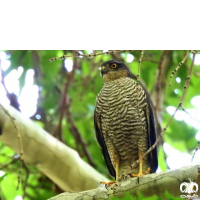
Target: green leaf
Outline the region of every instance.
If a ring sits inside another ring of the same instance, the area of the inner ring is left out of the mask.
[[[159,147],[158,150],[158,156],[159,166],[162,171],[166,171],[167,169],[166,160],[165,160],[163,147]]]
[[[0,184],[3,180],[7,175],[7,173],[3,174],[5,175],[0,176]]]
[[[184,200],[180,197],[175,197],[167,191],[165,191],[165,195],[167,199],[168,200]]]
[[[120,198],[116,197],[111,197],[111,200],[136,200],[136,197],[133,197],[130,193],[126,193],[124,197]]]
[[[139,191],[137,191],[137,194],[138,200],[143,200],[144,198],[143,194]]]
[[[183,152],[188,151],[192,151],[196,148],[197,142],[195,138],[196,133],[198,132],[196,131],[198,130],[182,121],[176,121],[174,118],[164,135],[164,137],[165,141],[171,145],[173,147]]]

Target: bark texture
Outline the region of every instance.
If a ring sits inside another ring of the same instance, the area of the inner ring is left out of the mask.
[[[180,184],[184,182],[190,183],[190,181],[197,182],[198,186],[200,183],[199,178],[200,164],[195,166],[186,167],[176,170],[152,174],[139,178],[129,178],[123,181],[119,182],[117,186],[112,189],[112,185],[107,188],[99,186],[95,189],[77,193],[63,193],[57,196],[51,198],[48,200],[100,200],[98,199],[105,200],[109,200],[113,196],[119,197],[123,197],[127,191],[128,192],[135,196],[137,195],[137,191],[140,191],[144,196],[148,197],[156,194],[163,199],[165,199],[165,190],[176,197],[180,197],[180,195],[185,194],[180,191]],[[200,198],[200,189],[196,194]]]

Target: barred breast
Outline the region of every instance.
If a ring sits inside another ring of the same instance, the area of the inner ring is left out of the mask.
[[[131,164],[138,159],[138,149],[144,153],[148,150],[148,142],[147,123],[146,114],[145,114],[147,105],[146,100],[146,96],[144,91],[140,85],[137,86],[136,82],[132,79],[128,77],[122,78],[109,82],[104,83],[104,85],[97,98],[96,111],[101,117],[102,132],[108,151],[112,164],[115,168],[117,157],[119,160],[119,175],[125,172],[129,169]],[[143,171],[146,171],[149,166],[149,159],[147,155],[143,162]],[[138,165],[135,166],[130,173],[138,173]]]

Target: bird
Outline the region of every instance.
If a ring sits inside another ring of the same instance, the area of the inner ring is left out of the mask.
[[[134,162],[141,158],[156,141],[156,129],[154,115],[151,101],[145,87],[135,80],[134,76],[124,62],[116,60],[110,60],[103,63],[100,68],[104,84],[96,99],[96,104],[94,114],[94,124],[97,140],[101,148],[102,153],[111,176],[115,178],[116,182],[124,173],[133,177],[140,177],[150,173],[156,172],[158,165],[157,151],[156,147],[142,159],[132,167],[130,167]]]

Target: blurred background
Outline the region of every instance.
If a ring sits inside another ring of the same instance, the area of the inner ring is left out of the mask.
[[[101,173],[110,178],[106,165],[101,154],[100,148],[97,143],[93,123],[93,116],[96,97],[103,85],[103,81],[99,69],[100,65],[104,62],[111,59],[117,59],[125,62],[132,72],[137,76],[138,68],[138,62],[142,51],[122,51],[112,54],[106,54],[107,50],[100,51],[94,50],[71,51],[65,50],[52,50],[42,51],[20,50],[18,51],[0,51],[0,103],[6,104],[10,104],[18,110],[25,116],[33,120],[52,135],[65,144],[76,150],[82,158]],[[157,172],[176,169],[186,166],[194,165],[200,163],[200,153],[197,151],[192,162],[192,157],[200,139],[200,54],[196,54],[190,84],[183,105],[187,112],[179,109],[163,137],[160,141],[158,147],[158,151],[159,167]],[[192,61],[192,54],[190,53],[186,60],[171,79],[170,76],[172,72],[184,58],[188,51],[164,51],[150,50],[145,52],[141,66],[140,79],[147,89],[151,97],[156,115],[158,135],[163,127],[165,127],[180,101],[190,65]],[[24,165],[22,169],[22,185],[17,191],[18,171],[20,165],[19,156],[9,148],[0,142],[0,188],[1,198],[5,200],[38,199],[46,199],[62,192],[54,183],[42,174],[35,167],[28,165]],[[75,57],[68,57],[64,59],[48,62],[50,58],[63,56],[61,55],[78,55]],[[89,57],[81,56],[87,54],[105,52],[105,54],[93,57]],[[38,188],[36,193],[34,188]]]

